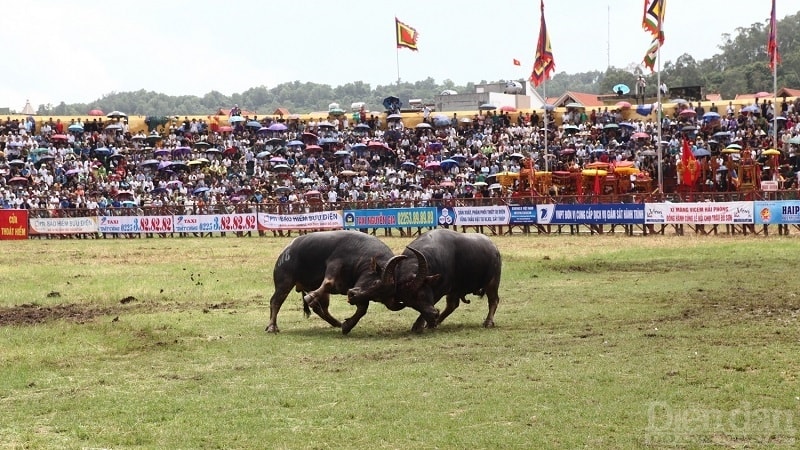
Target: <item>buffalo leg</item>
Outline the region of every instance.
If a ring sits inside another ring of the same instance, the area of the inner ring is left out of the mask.
[[[346,319],[342,325],[342,333],[345,335],[349,333],[366,313],[368,309],[369,302],[364,302],[356,304],[356,312],[350,317]]]
[[[332,326],[337,328],[342,326],[341,322],[336,319],[332,317],[329,311],[329,296],[326,292],[326,294],[319,296],[314,303],[310,305],[312,309],[316,314],[327,322]]]
[[[279,332],[279,329],[277,325],[277,316],[281,307],[291,290],[292,284],[282,283],[284,284],[276,284],[276,289],[270,300],[270,319],[266,331],[272,333]]]
[[[461,299],[460,297],[452,294],[448,294],[446,298],[446,306],[445,308],[438,317],[437,324],[440,324],[459,306]]]
[[[487,289],[487,294],[489,310],[486,318],[483,324],[484,327],[489,328],[494,327],[494,316],[498,306],[499,302],[498,286],[493,286]]]
[[[412,332],[421,332],[424,327],[431,328],[435,328],[437,324],[439,313],[432,303],[427,302],[422,305],[411,306],[413,305],[407,305],[420,312],[420,315],[412,326]]]

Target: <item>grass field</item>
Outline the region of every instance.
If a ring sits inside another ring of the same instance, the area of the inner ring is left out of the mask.
[[[249,238],[114,240],[38,240],[3,243],[0,268],[0,448],[388,448],[593,448],[702,447],[795,447],[800,419],[799,282],[795,274],[800,243],[796,237],[664,236],[633,237],[611,236],[519,236],[494,238],[505,261],[496,329],[482,329],[486,300],[474,297],[435,331],[411,334],[414,311],[390,312],[377,303],[347,337],[315,316],[303,318],[299,293],[291,294],[279,315],[280,334],[266,334],[273,263],[288,238]],[[332,313],[341,320],[355,310],[339,295],[332,300]],[[398,253],[409,239],[385,238]]]

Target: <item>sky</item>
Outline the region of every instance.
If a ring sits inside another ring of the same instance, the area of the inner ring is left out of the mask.
[[[9,45],[3,56],[5,70],[0,88],[0,105],[20,111],[29,99],[35,110],[39,104],[89,103],[109,93],[144,90],[173,95],[203,95],[213,90],[229,95],[262,85],[271,88],[288,81],[313,82],[337,86],[360,80],[372,86],[393,84],[399,79],[412,82],[430,77],[439,82],[449,79],[459,86],[471,82],[527,78],[531,71],[540,25],[539,0],[424,0],[353,2],[323,0],[230,2],[201,0],[75,1],[27,0],[6,8],[0,38]],[[641,27],[644,0],[545,0],[545,17],[558,72],[577,73],[614,67],[623,68],[641,61],[652,39]],[[737,28],[769,20],[771,0],[669,0],[665,15],[662,61],[672,61],[686,52],[699,61],[717,53],[724,33],[735,34]],[[418,30],[418,51],[396,48],[394,17]],[[777,15],[779,19],[800,9],[795,0],[777,0]],[[523,65],[513,66],[514,58]]]

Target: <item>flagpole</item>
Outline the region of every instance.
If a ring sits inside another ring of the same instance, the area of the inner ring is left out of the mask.
[[[657,62],[657,103],[656,114],[658,123],[657,128],[658,136],[657,134],[658,143],[657,141],[658,171],[658,190],[660,195],[664,195],[663,186],[663,150],[661,142],[662,142],[662,123],[663,119],[661,89],[661,63],[660,54],[661,44],[659,43],[656,56]]]
[[[400,76],[399,59],[399,47],[396,46],[396,57],[397,77],[397,83],[399,87],[401,80]]]
[[[544,118],[543,122],[544,126],[544,156],[545,162],[544,164],[545,172],[549,171],[548,145],[548,115],[546,97],[546,84],[547,78],[545,77],[542,84],[543,88],[544,106]]]

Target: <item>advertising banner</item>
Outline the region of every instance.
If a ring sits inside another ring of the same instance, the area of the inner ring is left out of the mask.
[[[98,221],[98,231],[102,233],[169,233],[173,231],[173,216],[169,215],[163,216],[99,216]]]
[[[636,203],[626,204],[619,204],[547,204],[537,205],[536,217],[539,224],[587,224],[591,225],[600,224],[644,224],[645,205]]]
[[[343,215],[341,211],[326,211],[300,214],[274,214],[262,213],[258,214],[258,230],[331,230],[343,228]]]
[[[800,224],[800,200],[786,200],[784,201],[758,201],[754,202],[754,220],[755,224]]]
[[[90,217],[45,218],[30,218],[29,221],[30,234],[34,235],[43,234],[89,234],[98,232],[98,216],[92,216]]]
[[[742,201],[744,202],[705,202],[683,203],[645,203],[645,223],[652,224],[745,224],[754,224],[754,206],[753,202]]]
[[[0,240],[22,240],[28,238],[28,211],[24,209],[4,209],[0,211]]]
[[[465,207],[440,208],[437,221],[439,225],[479,226],[482,225],[505,225],[509,224],[510,218],[510,214],[508,206],[487,206]]]
[[[433,207],[421,207],[417,208],[396,208],[365,210],[346,210],[343,214],[344,228],[349,229],[356,228],[360,229],[375,228],[393,228],[416,227],[435,227],[437,223],[437,208]]]

